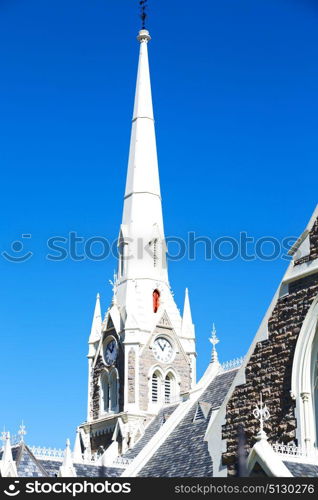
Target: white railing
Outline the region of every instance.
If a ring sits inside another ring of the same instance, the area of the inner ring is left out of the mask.
[[[308,450],[307,448],[299,446],[294,445],[288,445],[280,443],[274,443],[272,446],[273,450],[278,454],[286,458],[286,460],[295,459],[300,459],[317,462],[318,464],[318,453],[317,449]]]
[[[239,367],[243,364],[244,360],[244,357],[240,357],[229,361],[227,361],[221,364],[221,366],[224,371],[228,371]]]
[[[31,446],[30,449],[34,456],[39,459],[48,460],[53,460],[62,461],[64,457],[64,450],[60,449],[52,448],[41,447]]]
[[[39,447],[33,446],[29,448],[33,454],[37,459],[44,460],[50,460],[62,462],[64,457],[64,450],[60,449],[44,447]],[[89,465],[101,466],[101,454],[97,453],[82,455],[82,463]],[[124,469],[129,466],[132,461],[132,459],[121,457],[123,456],[119,456],[113,461],[112,466],[116,468],[120,468]]]

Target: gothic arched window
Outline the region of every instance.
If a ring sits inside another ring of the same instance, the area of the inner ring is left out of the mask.
[[[318,295],[310,308],[304,321],[300,332],[298,338],[294,355],[292,374],[291,395],[295,399],[296,405],[295,413],[297,421],[296,438],[299,444],[309,452],[313,451],[318,448]]]
[[[110,409],[113,413],[117,411],[118,399],[118,391],[117,374],[116,370],[112,370],[112,371],[109,378],[109,382],[110,400]]]
[[[153,312],[156,313],[157,313],[158,310],[160,305],[160,293],[156,288],[153,292]]]
[[[172,374],[169,373],[165,378],[164,391],[165,389],[165,403],[169,403],[172,401],[173,383],[173,378]]]
[[[151,381],[151,400],[154,404],[155,403],[159,402],[160,392],[160,377],[157,372],[153,373]]]
[[[118,269],[120,278],[121,277],[123,277],[125,273],[125,267],[126,253],[126,249],[127,245],[124,240],[122,234],[121,236],[118,244],[119,262]]]
[[[101,391],[100,406],[101,412],[106,413],[109,411],[109,380],[108,373],[104,371],[101,377],[101,383],[100,385]]]

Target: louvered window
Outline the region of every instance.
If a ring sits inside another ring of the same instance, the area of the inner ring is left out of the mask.
[[[158,402],[159,392],[159,381],[158,377],[156,373],[154,373],[152,377],[152,402]]]
[[[117,383],[117,375],[115,370],[113,370],[110,376],[109,381],[109,392],[110,406],[110,410],[114,412],[117,410],[117,394],[118,390]]]
[[[157,249],[157,240],[156,238],[153,242],[153,259],[154,267],[158,266],[157,265],[158,258]]]
[[[104,412],[108,412],[109,410],[109,384],[108,373],[106,372],[102,374],[101,381],[101,411]]]
[[[205,417],[201,406],[198,402],[195,414],[193,421],[194,422],[202,420],[205,420]]]
[[[168,374],[165,379],[165,387],[164,385],[165,393],[165,403],[169,403],[171,402],[172,390],[172,380],[170,376]]]

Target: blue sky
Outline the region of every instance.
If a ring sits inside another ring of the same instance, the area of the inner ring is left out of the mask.
[[[13,263],[0,256],[1,288],[0,313],[1,343],[1,402],[0,423],[15,433],[22,418],[28,427],[28,444],[64,447],[66,436],[73,438],[75,427],[85,419],[87,387],[87,344],[96,292],[101,292],[104,312],[111,298],[110,280],[116,265],[115,259],[52,262],[46,258],[48,237],[68,235],[72,230],[86,239],[101,235],[112,241],[117,237],[122,209],[138,52],[136,36],[139,26],[137,1],[83,0],[0,0],[0,101],[1,229],[0,251],[20,255],[31,250],[33,257],[22,263]],[[200,4],[190,1],[149,0],[149,25],[153,39],[149,46],[166,234],[184,238],[190,230],[214,240],[226,236],[237,239],[243,230],[252,238],[298,236],[305,227],[317,201],[318,31],[318,7],[314,0],[201,0]],[[170,262],[170,279],[178,306],[182,307],[185,287],[189,287],[194,321],[196,325],[199,375],[206,369],[210,354],[209,334],[214,320],[220,340],[218,350],[221,361],[245,354],[288,263],[283,259],[246,261],[238,256],[233,261],[207,260],[199,246],[195,261]],[[25,247],[20,253],[10,248],[14,241],[23,241]],[[22,234],[31,234],[32,238],[20,240]]]

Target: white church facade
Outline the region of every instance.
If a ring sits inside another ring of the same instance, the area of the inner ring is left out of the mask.
[[[118,239],[119,258],[117,274],[114,279],[112,302],[106,312],[101,311],[100,299],[97,295],[88,347],[87,415],[85,422],[79,423],[73,451],[68,442],[64,452],[29,447],[24,441],[22,428],[20,441],[12,444],[9,433],[3,434],[3,446],[0,452],[0,476],[5,477],[135,477],[211,477],[243,475],[256,476],[318,476],[318,207],[314,213],[306,229],[291,250],[292,260],[245,358],[238,362],[221,367],[216,351],[217,337],[214,329],[211,336],[212,350],[211,361],[200,381],[196,380],[195,328],[192,320],[189,295],[186,289],[182,316],[176,304],[169,282],[168,272],[148,56],[149,32],[143,28],[138,35],[140,49],[123,214]]]

